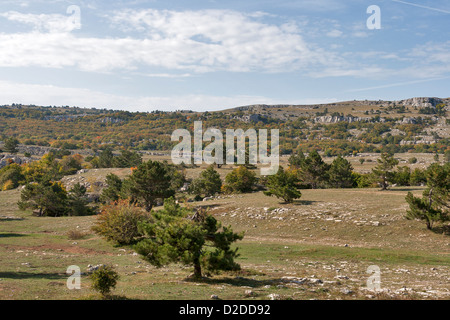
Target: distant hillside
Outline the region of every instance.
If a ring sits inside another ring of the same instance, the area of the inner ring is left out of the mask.
[[[316,149],[330,155],[388,151],[393,152],[443,152],[449,148],[450,129],[447,115],[450,104],[450,98],[409,98],[408,99],[397,101],[351,101],[314,105],[257,105],[243,106],[217,112],[196,112],[187,110],[172,112],[155,111],[149,112],[134,112],[100,109],[88,109],[72,107],[28,106],[15,104],[0,106],[0,142],[10,136],[16,137],[23,145],[74,150],[97,150],[109,147],[117,150],[125,148],[146,151],[158,150],[166,151],[171,149],[174,144],[170,139],[171,134],[175,129],[184,128],[192,131],[194,121],[204,121],[204,128],[215,127],[223,130],[240,128],[244,129],[253,128],[280,129],[281,152],[287,154],[301,150],[309,150]],[[32,154],[35,149],[28,148]]]

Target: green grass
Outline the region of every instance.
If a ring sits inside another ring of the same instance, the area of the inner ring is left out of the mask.
[[[288,249],[283,245],[266,243],[262,244],[248,243],[242,243],[238,245],[242,257],[241,261],[263,262],[267,260],[278,261],[284,261],[288,259],[292,261],[307,259],[326,261],[346,261],[389,264],[392,265],[400,264],[440,266],[450,266],[450,254],[437,255],[426,252],[415,252],[376,248],[359,248],[341,247],[317,245],[288,245]]]
[[[209,299],[213,293],[224,299],[268,299],[269,294],[278,294],[283,299],[367,299],[367,292],[363,291],[368,275],[365,270],[371,265],[378,265],[382,272],[382,287],[392,291],[375,297],[384,298],[449,298],[445,293],[450,275],[450,238],[445,235],[428,231],[421,222],[408,221],[403,218],[405,207],[404,197],[409,190],[419,194],[421,188],[397,188],[383,193],[375,189],[327,190],[302,190],[302,200],[292,204],[282,204],[275,198],[267,197],[260,193],[241,195],[223,199],[190,204],[210,207],[210,212],[226,225],[231,225],[235,231],[246,231],[245,239],[237,244],[241,255],[237,260],[243,269],[239,272],[231,273],[224,272],[199,281],[188,280],[193,268],[188,266],[172,265],[158,269],[145,262],[128,247],[116,247],[94,234],[90,229],[96,217],[33,217],[30,212],[19,211],[16,204],[19,197],[19,190],[0,192],[0,215],[18,218],[10,220],[0,220],[0,299],[101,299],[90,287],[90,281],[86,273],[82,277],[82,290],[67,290],[67,266],[76,265],[85,273],[88,265],[107,264],[113,265],[120,275],[117,287],[112,293],[118,299]],[[324,284],[297,284],[284,281],[284,277],[319,278]],[[432,288],[436,293],[429,296],[412,294],[406,296],[394,292],[405,286],[422,293]],[[69,230],[76,230],[86,235],[82,239],[72,240],[68,237]],[[265,214],[264,208],[287,208],[287,213]],[[381,221],[381,225],[355,224],[354,220]],[[342,294],[341,289],[351,289],[354,295]],[[253,290],[253,296],[246,296],[245,290]],[[349,280],[337,280],[335,276],[345,276]],[[258,215],[265,215],[265,219],[256,219]],[[343,220],[336,222],[330,218]]]

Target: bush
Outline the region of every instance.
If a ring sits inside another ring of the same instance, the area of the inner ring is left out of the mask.
[[[149,220],[149,215],[142,209],[130,204],[126,201],[121,201],[110,205],[104,206],[92,230],[98,234],[104,237],[109,241],[112,241],[120,245],[126,245],[135,243],[137,239],[142,236],[138,229],[138,223]]]
[[[112,267],[108,266],[101,266],[91,274],[92,286],[93,289],[101,293],[104,297],[108,296],[112,289],[116,288],[117,281],[119,277],[118,273]]]
[[[212,196],[221,191],[222,183],[219,173],[214,169],[214,165],[210,165],[207,169],[201,172],[200,177],[194,180],[190,187],[190,192],[194,194],[199,196],[204,195],[207,197]]]
[[[239,166],[226,176],[225,180],[225,184],[222,188],[224,192],[230,193],[234,192],[239,193],[251,192],[253,187],[256,182],[256,177],[255,173],[249,170],[244,166]]]
[[[293,171],[285,170],[280,166],[277,174],[269,176],[267,179],[267,185],[268,190],[263,193],[268,196],[272,196],[273,195],[284,200],[287,203],[292,203],[296,199],[301,198],[301,193],[296,189],[298,181],[296,173]]]
[[[9,190],[17,188],[20,185],[24,183],[25,179],[22,168],[17,164],[13,163],[8,166],[1,169],[0,172],[0,186],[1,190]]]

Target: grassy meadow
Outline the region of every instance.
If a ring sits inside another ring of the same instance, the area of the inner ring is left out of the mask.
[[[284,204],[275,198],[265,196],[262,192],[224,196],[208,201],[185,203],[192,207],[204,206],[225,225],[231,225],[235,231],[245,231],[245,238],[236,244],[241,255],[237,260],[243,270],[236,272],[222,272],[198,281],[191,280],[192,266],[172,265],[159,269],[142,260],[131,248],[114,246],[90,231],[97,217],[35,217],[28,211],[20,211],[17,206],[20,190],[0,192],[0,299],[96,299],[100,297],[90,287],[90,281],[86,273],[88,265],[109,264],[114,266],[121,277],[114,292],[118,298],[137,299],[210,299],[211,295],[216,295],[221,299],[450,299],[450,239],[446,229],[426,230],[424,223],[403,219],[407,208],[405,197],[409,190],[419,195],[423,189],[419,187],[401,187],[382,192],[376,189],[346,189],[302,190],[302,198],[291,204]],[[66,285],[69,275],[65,272],[70,265],[80,266],[82,272],[81,290],[69,290]],[[380,267],[381,291],[367,290],[368,267],[374,265]],[[84,179],[104,177],[112,168],[86,172]],[[196,175],[200,169],[188,169],[187,175]],[[118,169],[117,175],[128,175],[127,169]],[[228,168],[219,170],[225,175]]]

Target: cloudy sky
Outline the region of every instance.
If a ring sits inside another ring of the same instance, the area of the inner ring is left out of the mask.
[[[169,0],[93,1],[37,0],[1,0],[0,5],[0,104],[20,103],[42,105],[63,105],[131,110],[138,111],[189,109],[196,110],[214,110],[250,104],[308,104],[360,99],[378,99],[393,100],[419,96],[450,97],[450,0],[345,0]],[[380,7],[380,20],[371,18],[375,12],[367,9],[373,5]],[[368,29],[368,19],[370,27],[380,21],[381,29]]]

